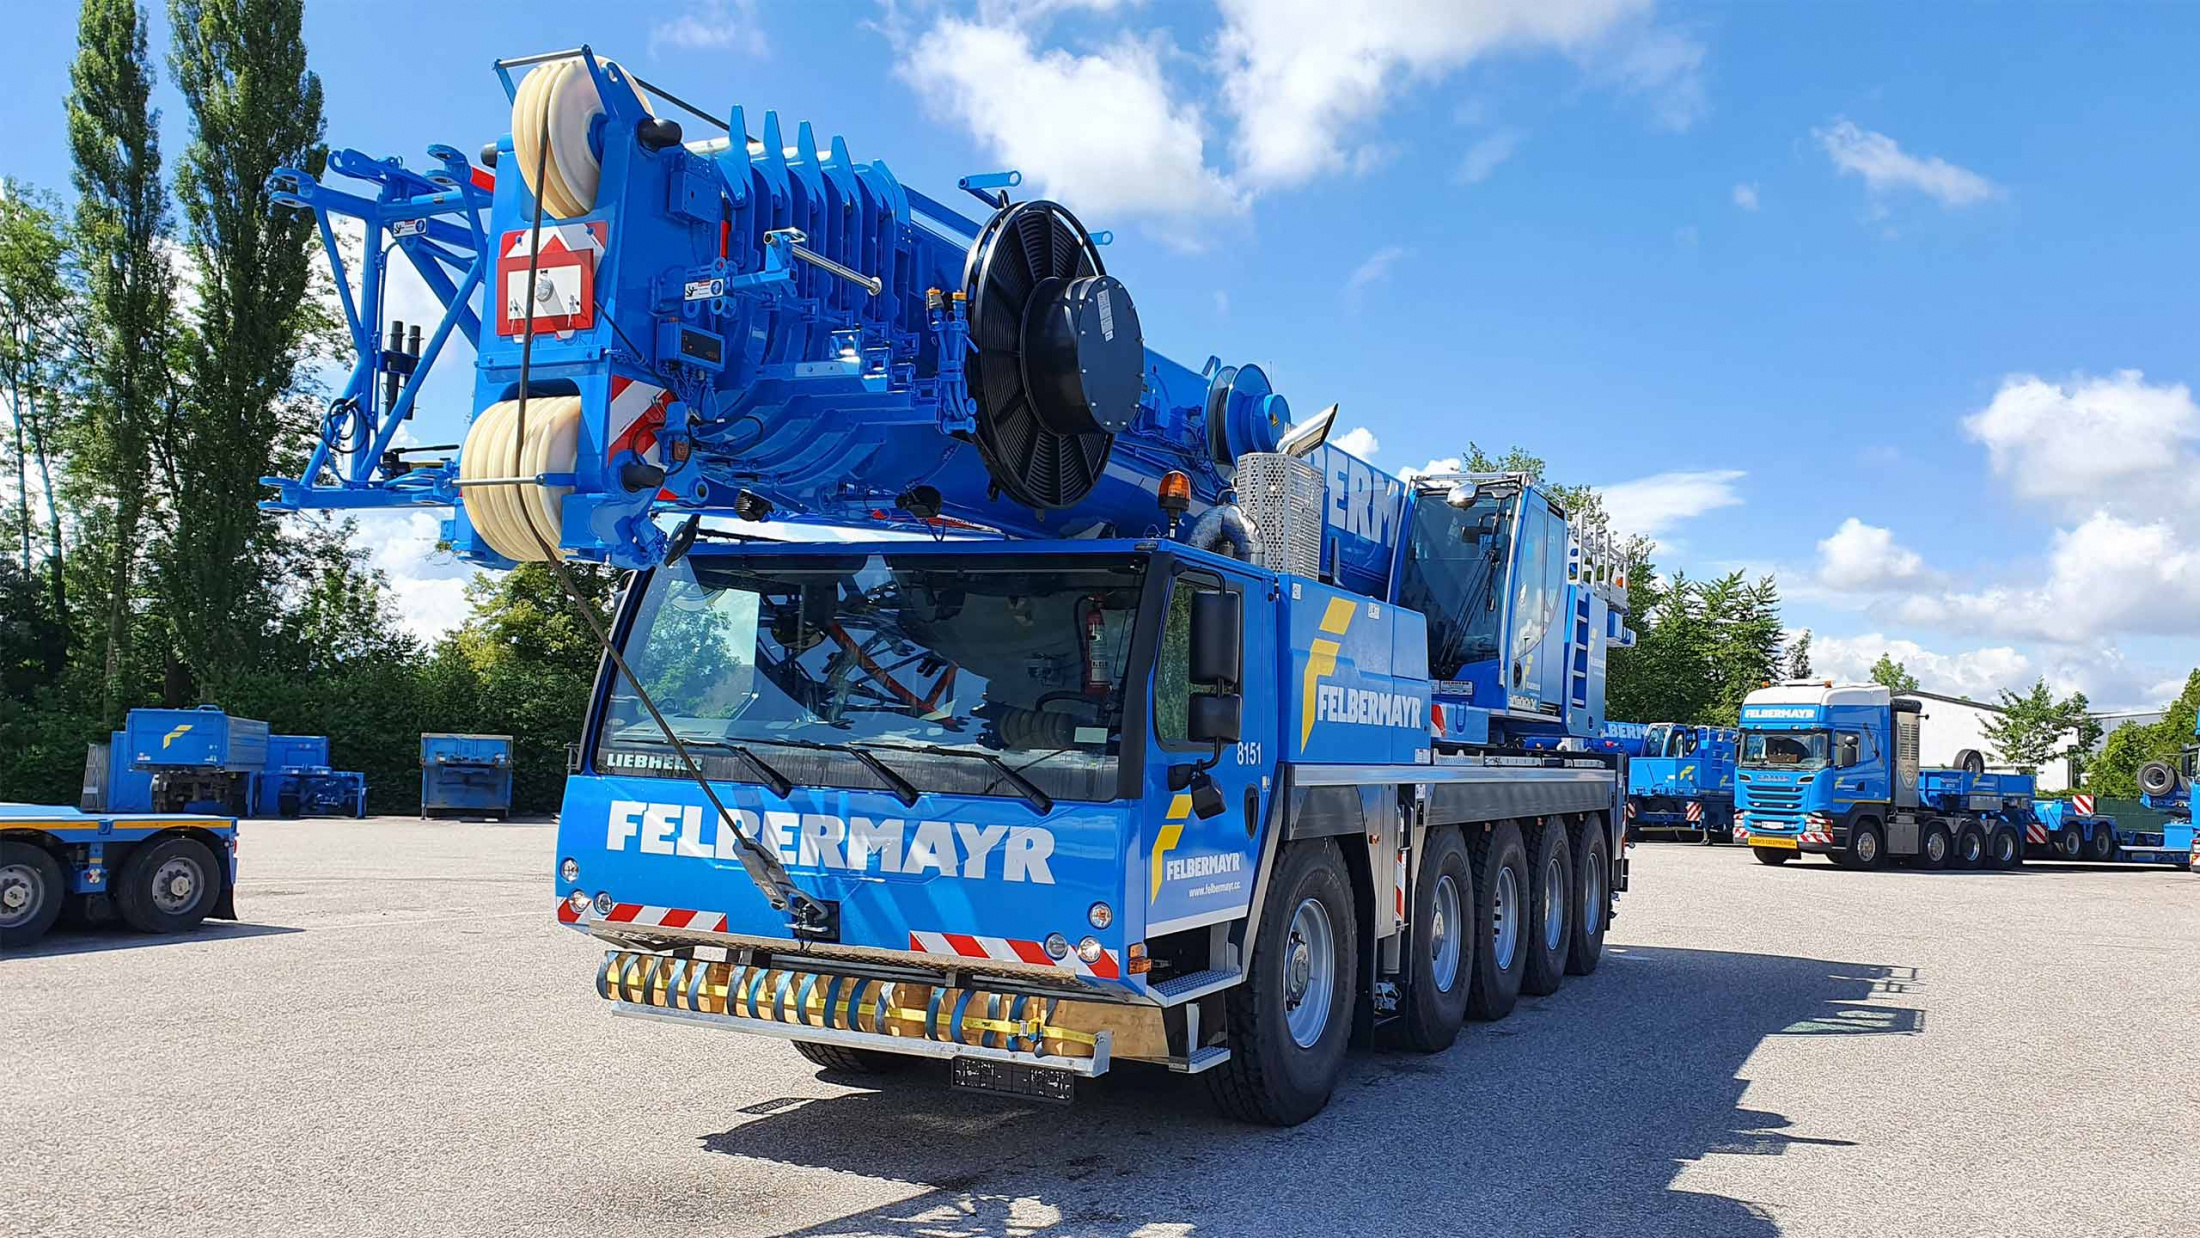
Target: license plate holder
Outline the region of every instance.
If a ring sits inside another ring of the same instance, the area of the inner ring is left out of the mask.
[[[952,1058],[951,1085],[958,1089],[1039,1101],[1059,1105],[1068,1105],[1073,1102],[1076,1076],[1067,1070],[971,1057]]]
[[[1749,844],[1753,846],[1786,849],[1799,849],[1797,838],[1763,834],[1752,834],[1749,839]]]

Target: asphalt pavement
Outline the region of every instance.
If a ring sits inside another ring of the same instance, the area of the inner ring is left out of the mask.
[[[248,823],[237,903],[244,920],[175,939],[74,931],[0,960],[7,1124],[0,1146],[0,1235],[567,1235],[1214,1236],[1479,1235],[2162,1235],[2200,1230],[2200,880],[2182,873],[2031,864],[2017,873],[1846,873],[1817,860],[1767,870],[1737,848],[1642,845],[1603,968],[1428,1057],[1392,1050],[1356,1054],[1328,1111],[1293,1131],[1245,1127],[1214,1116],[1198,1081],[1125,1066],[1061,1109],[952,1093],[936,1064],[881,1086],[820,1074],[784,1043],[609,1017],[591,987],[597,949],[551,920],[554,827],[379,820]]]

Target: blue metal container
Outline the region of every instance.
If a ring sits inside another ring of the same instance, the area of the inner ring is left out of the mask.
[[[271,771],[313,772],[324,771],[331,768],[329,739],[325,736],[287,735],[270,735],[268,742],[267,768]]]
[[[269,726],[263,721],[229,716],[217,706],[203,705],[194,709],[131,709],[125,724],[126,748],[131,766],[140,770],[191,769],[254,773],[268,766]]]
[[[495,815],[501,819],[509,816],[512,794],[513,742],[511,736],[446,733],[426,733],[421,736],[422,796],[422,818],[440,815]]]

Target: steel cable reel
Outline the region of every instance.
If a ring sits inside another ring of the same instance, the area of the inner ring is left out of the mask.
[[[594,137],[606,111],[592,76],[579,58],[570,58],[534,66],[522,80],[513,102],[512,136],[521,174],[530,192],[539,195],[547,215],[560,219],[571,219],[592,211],[601,177],[600,138]],[[645,111],[650,110],[648,101],[614,61],[600,61],[607,74],[615,73],[624,89],[630,90]],[[546,115],[550,159],[540,159]],[[542,185],[534,184],[534,168],[543,166]]]

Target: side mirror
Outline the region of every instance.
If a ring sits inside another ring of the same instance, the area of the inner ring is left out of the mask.
[[[1243,627],[1241,594],[1220,590],[1202,590],[1193,595],[1190,625],[1189,677],[1192,682],[1205,685],[1238,682],[1242,660]]]
[[[1236,693],[1194,694],[1190,699],[1186,738],[1199,743],[1235,743],[1240,739],[1242,727],[1242,696]]]
[[[1845,768],[1856,765],[1860,758],[1859,739],[1853,735],[1843,735],[1838,738],[1836,760],[1836,766]]]

